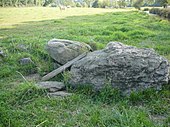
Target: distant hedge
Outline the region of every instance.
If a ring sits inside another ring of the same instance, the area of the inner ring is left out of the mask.
[[[153,8],[149,10],[149,13],[158,15],[162,17],[167,18],[170,20],[170,8],[158,9],[160,8]]]
[[[143,11],[149,11],[149,8],[144,8]]]

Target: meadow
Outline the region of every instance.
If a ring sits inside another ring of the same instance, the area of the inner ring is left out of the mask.
[[[104,48],[107,43],[111,41],[117,41],[142,48],[152,48],[165,57],[170,61],[170,22],[166,20],[151,16],[143,12],[136,11],[132,9],[104,9],[72,8],[64,11],[54,8],[40,8],[0,8],[0,50],[4,51],[6,56],[0,59],[0,127],[26,127],[24,126],[31,127],[87,127],[166,127],[170,126],[170,88],[167,84],[159,92],[151,89],[138,93],[134,93],[129,96],[122,96],[120,92],[107,87],[98,93],[87,87],[87,88],[72,89],[68,86],[67,91],[74,93],[72,96],[64,98],[49,98],[46,93],[46,91],[35,87],[35,81],[25,81],[18,72],[25,76],[35,72],[41,75],[41,76],[53,70],[53,62],[45,50],[45,45],[49,40],[54,38],[74,40],[87,43],[95,50]],[[21,66],[18,61],[24,57],[29,57],[33,60],[34,64]],[[65,73],[53,79],[53,80],[64,81],[67,85],[67,71]],[[25,48],[24,49],[20,48],[22,44]]]

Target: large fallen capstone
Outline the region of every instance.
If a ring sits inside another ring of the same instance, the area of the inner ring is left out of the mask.
[[[69,40],[55,39],[53,39],[49,41],[46,47],[47,50],[50,55],[58,64],[63,65],[69,61],[73,59],[81,54],[85,52],[89,52],[91,49],[92,48],[88,45],[84,43],[80,42],[73,41]]]
[[[117,88],[122,91],[126,94],[132,91],[138,91],[143,90],[150,87],[159,88],[164,84],[168,83],[169,70],[169,66],[168,61],[164,58],[160,56],[152,49],[141,49],[134,47],[125,45],[121,43],[117,42],[110,42],[106,47],[105,49],[92,52],[87,54],[87,56],[80,60],[75,63],[71,68],[71,78],[70,82],[73,86],[84,85],[91,85],[97,90],[102,88],[107,84],[111,84],[112,87],[117,89]]]

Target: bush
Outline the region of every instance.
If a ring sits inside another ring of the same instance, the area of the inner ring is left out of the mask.
[[[170,9],[163,9],[159,12],[159,16],[170,19]]]
[[[95,0],[93,4],[92,5],[93,8],[98,8],[99,6],[99,1],[97,0]]]
[[[48,6],[50,7],[57,7],[57,4],[53,3]]]
[[[143,2],[143,0],[137,0],[134,4],[133,6],[137,9],[140,10]]]
[[[143,12],[144,11],[149,11],[149,8],[144,8]]]
[[[150,9],[149,13],[155,14],[160,16],[166,18],[170,19],[170,8],[161,9],[157,8],[154,8]]]
[[[76,5],[76,7],[81,7],[82,6],[81,3],[77,2]]]
[[[170,19],[170,9],[168,10],[167,8],[168,11],[166,13],[166,18]]]
[[[160,9],[157,8],[153,8],[149,10],[149,13],[154,14],[158,14],[158,13]]]

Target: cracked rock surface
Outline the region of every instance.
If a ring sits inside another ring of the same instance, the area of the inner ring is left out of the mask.
[[[60,96],[61,97],[65,97],[73,95],[71,94],[73,93],[69,93],[66,91],[66,87],[64,83],[63,82],[51,81],[46,81],[44,82],[38,82],[36,85],[37,87],[42,88],[47,90],[47,95],[51,97],[59,97]]]
[[[64,83],[55,81],[47,81],[43,82],[39,82],[36,84],[38,87],[46,89],[48,92],[53,92],[60,91],[65,89],[65,87]]]
[[[72,94],[73,93],[69,93],[64,91],[57,91],[59,92],[48,93],[49,96],[54,97],[59,97],[57,96],[64,97],[71,96]]]
[[[84,43],[80,42],[73,41],[69,40],[57,39],[53,39],[49,41],[46,47],[47,51],[50,55],[59,65],[63,65],[69,61],[73,59],[81,54],[85,52],[89,52],[91,49],[92,48],[88,45]]]
[[[70,83],[74,86],[87,84],[91,85],[96,89],[104,88],[105,84],[111,84],[112,88],[117,88],[124,92],[124,93],[128,93],[132,91],[137,91],[152,87],[156,88],[160,88],[163,84],[167,84],[168,83],[169,71],[169,65],[167,60],[163,57],[159,55],[152,49],[141,49],[134,47],[125,45],[119,42],[110,42],[106,47],[105,49],[92,52],[87,54],[87,56],[80,60],[75,63],[71,68],[71,75],[72,75]]]

